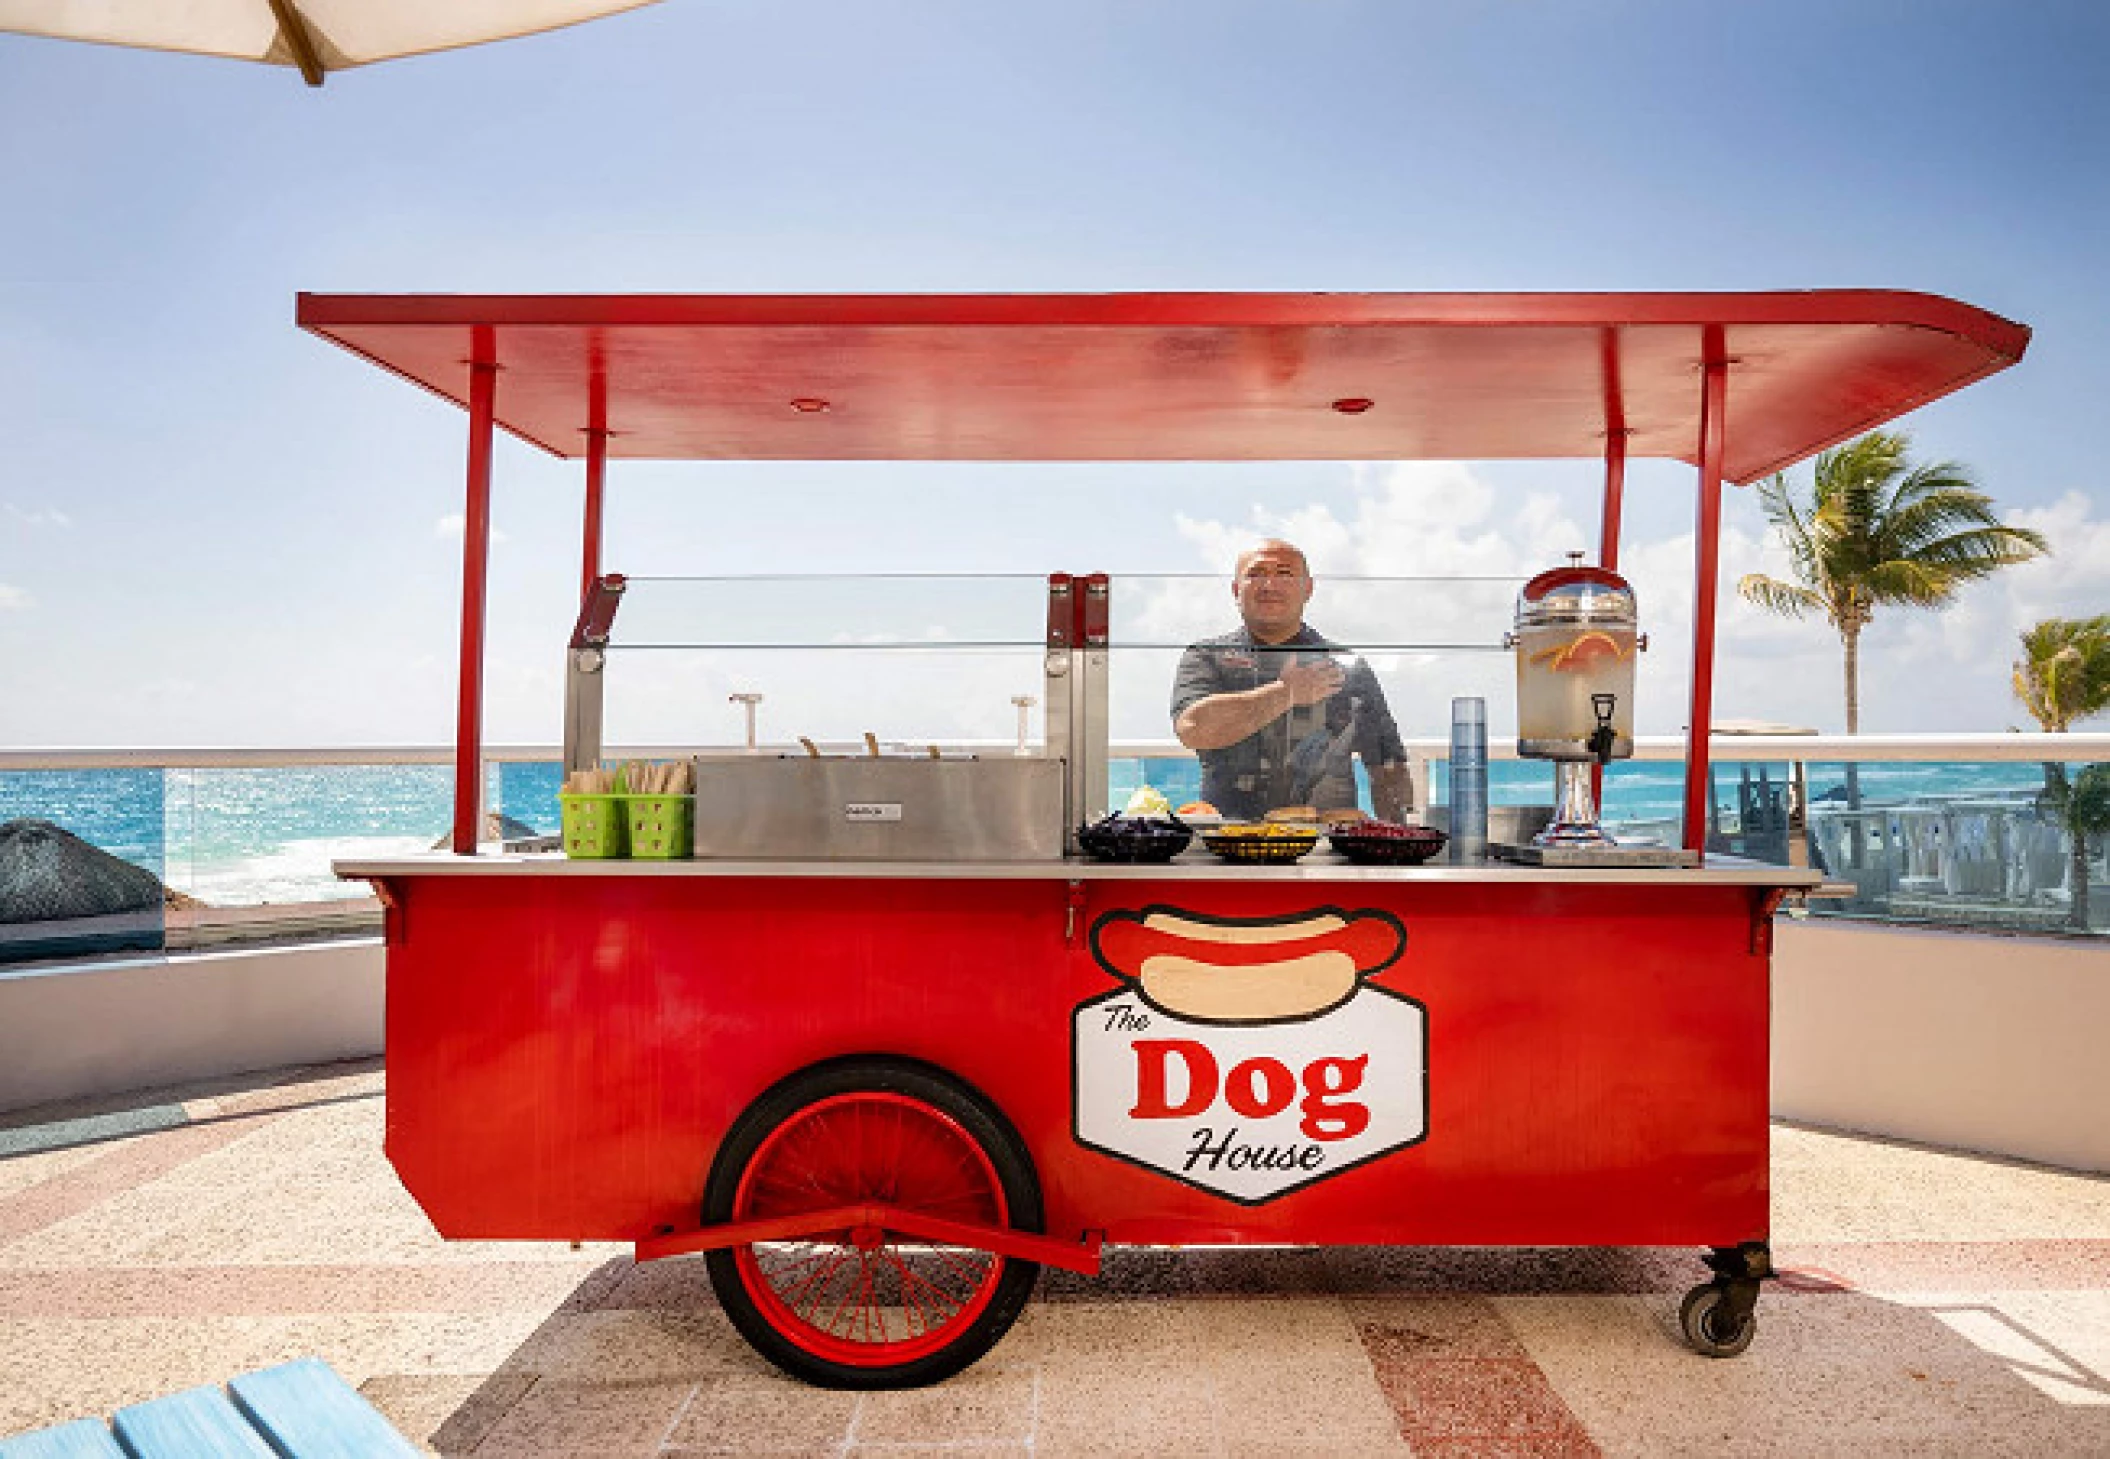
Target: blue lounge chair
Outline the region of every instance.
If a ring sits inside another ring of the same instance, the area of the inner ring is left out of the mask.
[[[118,1410],[109,1423],[87,1418],[0,1441],[0,1459],[415,1459],[419,1453],[369,1403],[326,1364],[310,1357],[240,1376],[225,1387],[200,1386]]]

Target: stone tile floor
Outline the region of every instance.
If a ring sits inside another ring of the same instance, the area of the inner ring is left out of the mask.
[[[371,1063],[298,1070],[0,1117],[0,1436],[82,1416],[299,1356],[320,1356],[432,1453],[482,1456],[877,1455],[1742,1455],[2110,1455],[2110,1180],[1781,1126],[1774,1136],[1775,1256],[1790,1275],[1765,1291],[1758,1340],[1741,1360],[1694,1356],[1677,1336],[1678,1298],[1701,1274],[1692,1250],[1119,1250],[1096,1280],[1048,1272],[1025,1316],[986,1360],[949,1384],[918,1392],[851,1396],[783,1380],[730,1331],[696,1262],[634,1266],[625,1248],[441,1242],[395,1180],[382,1155],[382,1070]]]

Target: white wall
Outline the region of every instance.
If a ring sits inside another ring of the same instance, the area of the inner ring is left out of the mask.
[[[1779,1118],[1826,1127],[1883,1135],[1946,1148],[1994,1153],[2085,1171],[2110,1173],[2110,943],[1925,931],[1783,919],[1776,924],[1772,1109]]]
[[[288,948],[200,953],[68,967],[65,971],[0,976],[0,1111],[74,1097],[121,1092],[282,1066],[372,1057],[383,1050],[383,952],[378,938]]]

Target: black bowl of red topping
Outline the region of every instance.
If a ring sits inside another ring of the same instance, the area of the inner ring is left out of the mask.
[[[1444,847],[1448,839],[1445,832],[1433,828],[1373,820],[1340,825],[1329,831],[1329,844],[1346,859],[1357,864],[1391,865],[1412,865],[1428,860]]]
[[[1194,833],[1176,820],[1161,816],[1132,816],[1116,813],[1079,827],[1078,844],[1088,854],[1102,861],[1136,863],[1167,862],[1187,850]]]

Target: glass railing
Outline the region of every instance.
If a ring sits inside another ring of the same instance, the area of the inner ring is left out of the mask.
[[[365,884],[338,880],[330,866],[339,855],[383,856],[430,849],[451,839],[453,764],[446,749],[368,751],[0,753],[0,967],[68,958],[369,932],[379,926],[379,906]],[[556,832],[559,767],[554,752],[537,749],[486,765],[486,830],[510,845],[532,845]]]
[[[51,766],[0,771],[0,966],[93,952],[160,949],[164,944],[167,906],[166,771],[155,764],[103,768]]]
[[[0,752],[0,966],[258,939],[371,933],[380,916],[367,888],[332,875],[332,859],[427,850],[450,838],[453,755],[432,750]],[[2086,812],[2090,797],[2047,794],[2048,764],[2070,785],[2085,767],[2110,764],[2110,734],[1885,737],[1716,737],[1708,837],[1710,851],[1818,869],[1846,896],[1811,901],[1811,915],[2020,932],[2102,934],[2110,925],[2110,871],[2103,830],[2082,821],[2076,857],[2073,805]],[[485,840],[516,848],[549,848],[558,827],[559,754],[551,747],[494,747],[485,764]],[[1602,816],[1615,835],[1675,843],[1682,838],[1683,739],[1642,737],[1634,759],[1613,763],[1604,776]],[[1108,803],[1119,807],[1139,785],[1158,787],[1176,804],[1200,794],[1195,757],[1167,740],[1115,742],[1109,765]],[[1551,805],[1551,766],[1517,759],[1498,740],[1489,781],[1494,807]],[[1444,806],[1448,792],[1441,740],[1408,738],[1417,816]],[[743,754],[745,745],[721,740],[711,745],[619,747],[611,755],[662,759],[693,752]],[[1010,751],[1009,738],[942,742],[947,751]]]
[[[2110,827],[2087,820],[2099,799],[2069,792],[2087,767],[2110,764],[2110,734],[1936,736],[1718,736],[1712,741],[1707,841],[1708,852],[1821,870],[1834,894],[1809,901],[1809,915],[1997,931],[2101,935],[2110,930]],[[1616,839],[1674,845],[1683,842],[1684,740],[1677,737],[1642,737],[1633,759],[1614,762],[1604,773],[1600,817]],[[1147,784],[1177,803],[1199,795],[1200,768],[1192,755],[1172,743],[1117,744],[1110,768],[1110,803],[1119,806]],[[1498,741],[1490,768],[1489,800],[1492,807],[1550,808],[1554,795],[1550,765],[1517,759]],[[1417,786],[1416,816],[1440,816],[1449,794],[1444,742],[1425,738],[1405,742]]]

